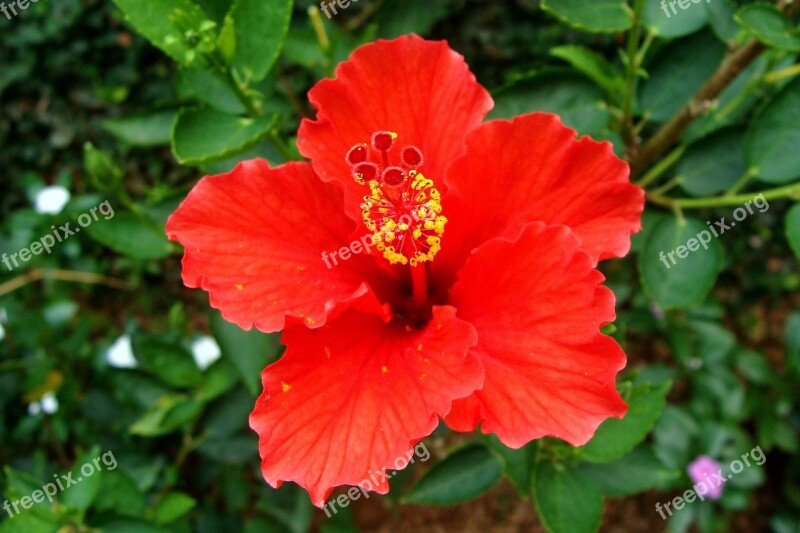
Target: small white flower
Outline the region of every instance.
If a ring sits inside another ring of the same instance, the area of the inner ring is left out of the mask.
[[[68,190],[62,186],[58,185],[53,185],[41,189],[37,194],[35,200],[35,212],[42,214],[59,214],[70,199],[70,194]]]
[[[54,392],[47,392],[41,399],[39,403],[41,407],[42,412],[46,414],[53,414],[58,411],[59,407],[59,403]]]
[[[41,407],[39,403],[40,402],[35,402],[28,404],[28,412],[32,417],[41,413]]]
[[[116,340],[109,348],[106,353],[106,360],[109,365],[116,368],[137,368],[137,362],[133,354],[131,340],[128,335],[123,335]]]
[[[220,358],[221,354],[221,349],[215,340],[209,336],[202,336],[195,339],[192,343],[191,348],[192,354],[197,365],[203,371]]]

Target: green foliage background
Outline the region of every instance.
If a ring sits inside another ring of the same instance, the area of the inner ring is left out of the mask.
[[[301,117],[312,114],[304,93],[361,44],[410,32],[449,40],[496,99],[492,119],[538,110],[554,112],[581,134],[612,142],[617,153],[631,162],[634,180],[649,192],[643,228],[627,258],[602,265],[617,298],[618,320],[607,328],[630,356],[618,387],[632,408],[626,419],[606,421],[592,441],[579,449],[548,438],[511,451],[492,437],[454,435],[442,427],[428,440],[435,458],[393,477],[391,494],[368,501],[380,509],[378,522],[420,528],[413,515],[458,528],[453,518],[433,506],[454,506],[467,515],[477,498],[500,508],[489,525],[577,533],[608,527],[636,528],[612,509],[640,504],[643,523],[659,530],[800,532],[800,401],[800,205],[800,68],[797,6],[723,0],[691,3],[667,18],[657,0],[406,0],[360,0],[329,21],[307,0],[41,0],[11,20],[0,18],[0,253],[13,253],[107,199],[116,213],[12,272],[0,267],[0,489],[11,502],[110,450],[120,467],[102,471],[58,496],[55,504],[40,504],[12,518],[0,511],[0,532],[101,531],[355,531],[379,527],[353,504],[329,519],[292,483],[274,491],[261,480],[255,435],[246,420],[260,389],[260,369],[281,355],[277,336],[239,330],[208,309],[206,294],[181,287],[179,247],[164,237],[163,223],[201,175],[227,171],[244,158],[264,157],[274,164],[300,158],[293,141]],[[759,445],[768,460],[729,479],[721,501],[694,502],[664,523],[652,507],[692,487],[685,468],[697,455],[711,455],[726,465]],[[770,205],[667,271],[658,258],[762,192]],[[32,207],[37,191],[54,183],[68,188],[72,196],[61,215],[38,214]],[[223,356],[206,370],[194,364],[190,344],[203,334],[215,337]],[[123,335],[131,339],[137,369],[114,368],[107,360],[108,348]],[[531,510],[521,522],[510,522],[508,495]],[[29,409],[50,394],[60,405],[52,414]]]

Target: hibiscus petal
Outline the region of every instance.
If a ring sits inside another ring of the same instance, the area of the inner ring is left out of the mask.
[[[615,389],[615,375],[625,364],[625,355],[614,340],[599,333],[599,327],[614,319],[614,294],[602,285],[604,278],[593,266],[588,256],[580,251],[578,241],[566,227],[531,223],[516,242],[497,238],[482,245],[467,262],[451,292],[451,302],[458,310],[459,317],[473,324],[478,332],[478,345],[470,351],[479,357],[485,372],[484,387],[469,398],[455,402],[452,413],[445,421],[454,429],[464,431],[474,429],[480,421],[483,433],[495,432],[504,443],[515,448],[541,436],[552,435],[578,446],[587,442],[601,422],[610,416],[621,417],[628,409]]]
[[[275,488],[283,481],[294,481],[307,489],[314,504],[321,507],[334,486],[370,483],[368,489],[384,493],[389,489],[384,479],[376,486],[370,481],[381,477],[376,472],[394,468],[395,460],[403,455],[420,439],[430,434],[436,427],[438,418],[447,414],[454,399],[466,396],[482,385],[482,371],[477,359],[467,354],[478,338],[472,326],[456,317],[453,307],[434,307],[432,320],[423,330],[413,330],[398,322],[384,324],[376,316],[350,311],[321,328],[312,330],[302,327],[287,328],[282,339],[288,349],[279,361],[266,368],[262,375],[264,390],[250,418],[251,427],[259,434],[263,476]]]
[[[240,164],[230,173],[202,178],[167,222],[166,231],[170,239],[180,241],[185,247],[182,276],[185,285],[193,288],[200,287],[209,292],[211,306],[220,309],[225,318],[245,329],[255,327],[268,333],[284,328],[286,315],[298,317],[311,327],[322,326],[338,302],[348,302],[368,293],[362,266],[367,257],[354,257],[335,266],[329,258],[327,267],[322,255],[322,251],[336,251],[347,241],[356,224],[343,214],[340,189],[319,180],[308,163],[292,163],[271,169],[264,160],[250,160]]]
[[[564,224],[580,239],[582,248],[595,262],[606,258],[624,256],[630,248],[630,235],[641,229],[640,219],[644,204],[644,191],[629,182],[629,165],[614,155],[610,142],[599,143],[587,137],[575,140],[575,131],[563,125],[558,116],[544,113],[534,113],[517,117],[511,121],[499,120],[487,122],[469,136],[467,153],[450,167],[447,177],[448,193],[443,200],[444,214],[450,219],[442,243],[442,250],[433,265],[447,283],[453,282],[448,277],[460,267],[474,248],[494,237],[515,238],[527,222],[540,221],[553,225]]]
[[[445,41],[426,41],[413,34],[389,41],[381,40],[361,47],[354,51],[349,61],[340,64],[336,71],[336,78],[319,81],[309,93],[309,99],[318,111],[316,121],[304,120],[300,127],[297,142],[300,152],[311,160],[318,175],[325,181],[337,181],[344,186],[347,213],[354,219],[361,220],[360,202],[369,189],[355,183],[345,158],[350,148],[358,143],[369,142],[375,131],[391,131],[397,133],[399,146],[414,145],[424,153],[424,162],[420,170],[429,178],[439,182],[443,180],[447,166],[464,151],[464,138],[468,132],[479,126],[484,116],[494,105],[487,91],[477,82],[461,55],[450,49]]]

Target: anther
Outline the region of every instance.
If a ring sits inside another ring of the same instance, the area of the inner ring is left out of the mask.
[[[399,135],[389,131],[377,131],[370,137],[370,143],[358,143],[348,151],[345,157],[350,166],[353,177],[358,184],[368,186],[369,191],[360,205],[364,224],[373,233],[372,240],[377,250],[392,264],[416,265],[433,259],[441,249],[441,239],[447,220],[442,214],[441,197],[432,180],[424,176],[419,170],[424,160],[422,152],[416,145],[406,145],[396,152],[391,151]]]

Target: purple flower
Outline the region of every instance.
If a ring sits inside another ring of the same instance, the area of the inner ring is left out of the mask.
[[[722,485],[726,480],[723,476],[719,475],[721,468],[721,464],[709,456],[701,455],[689,464],[687,471],[695,485],[696,492],[710,499],[716,500],[720,498],[722,494]],[[701,490],[702,486],[705,489]]]

